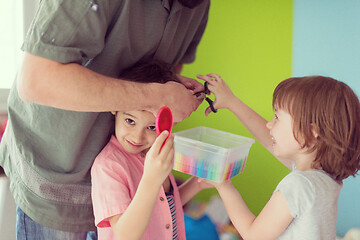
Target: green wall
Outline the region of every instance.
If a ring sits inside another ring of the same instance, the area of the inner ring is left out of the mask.
[[[238,97],[268,120],[272,118],[273,114],[271,103],[273,90],[280,81],[291,76],[292,9],[292,0],[259,0],[255,1],[249,0],[213,0],[211,4],[209,20],[207,28],[198,49],[196,60],[193,64],[184,67],[182,75],[195,78],[196,74],[219,73]],[[287,174],[288,170],[277,161],[257,140],[250,150],[247,163],[244,172],[233,178],[233,183],[240,192],[252,212],[257,215],[265,205],[279,181]],[[205,118],[204,112],[208,103],[204,101],[196,112],[175,127],[174,132],[198,126],[205,126],[253,138],[232,113],[227,110],[221,110]],[[206,201],[212,194],[217,194],[215,189],[202,191],[195,200]],[[184,179],[189,176],[174,171],[175,177]]]

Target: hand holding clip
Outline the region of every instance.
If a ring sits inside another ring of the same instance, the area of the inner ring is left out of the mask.
[[[204,94],[205,96],[205,92],[211,93],[215,95],[215,99],[213,102],[210,98],[206,99],[206,101],[208,101],[210,106],[205,110],[205,114],[206,116],[211,112],[215,112],[219,109],[224,108],[229,108],[231,104],[235,101],[236,101],[236,97],[231,90],[224,80],[222,79],[220,75],[216,74],[209,74],[205,75],[197,75],[198,78],[203,80],[206,81],[204,86],[205,86]]]
[[[217,111],[218,110],[214,108],[214,104],[213,100],[209,99],[211,98],[206,97],[205,99],[209,104],[210,108],[212,111],[212,112],[216,113]],[[209,89],[208,88],[208,82],[206,82],[204,83],[205,91],[204,89],[205,94],[209,94],[211,93]]]
[[[212,112],[216,113],[218,111],[214,108],[213,104],[214,104],[213,100],[212,100],[209,98],[205,96],[208,95],[211,93],[209,89],[208,88],[208,82],[205,82],[204,85],[204,90],[202,91],[200,91],[193,94],[196,95],[198,99],[199,99],[203,98],[202,99],[206,98],[205,99],[208,103]]]

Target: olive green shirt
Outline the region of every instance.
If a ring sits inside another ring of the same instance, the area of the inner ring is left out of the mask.
[[[118,77],[122,70],[140,61],[158,59],[175,65],[194,61],[196,48],[203,34],[207,21],[210,2],[206,0],[200,5],[193,9],[186,8],[176,1],[170,7],[167,0],[47,0],[41,2],[22,48],[26,52],[63,63],[75,62],[104,75]],[[65,231],[86,231],[95,229],[91,200],[90,169],[96,156],[109,140],[114,127],[114,119],[110,113],[79,112],[62,110],[36,104],[24,102],[18,97],[15,83],[8,99],[8,125],[0,145],[0,164],[11,181],[10,188],[19,207],[35,221],[45,226]]]

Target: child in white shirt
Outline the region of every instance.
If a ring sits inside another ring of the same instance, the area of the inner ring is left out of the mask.
[[[198,77],[208,82],[208,88],[215,95],[214,108],[218,109],[225,108],[233,112],[258,141],[289,169],[293,164],[296,168],[280,182],[266,205],[257,217],[253,215],[246,205],[238,191],[233,186],[231,180],[220,184],[212,183],[217,189],[227,209],[229,215],[234,225],[244,239],[259,239],[324,240],[336,238],[337,203],[343,179],[356,174],[360,167],[360,107],[359,100],[355,93],[344,83],[328,77],[318,76],[291,78],[282,81],[276,88],[273,94],[273,106],[275,114],[272,120],[268,122],[235,96],[219,75],[215,74],[209,74],[205,76],[199,74]],[[208,107],[206,116],[212,111]]]

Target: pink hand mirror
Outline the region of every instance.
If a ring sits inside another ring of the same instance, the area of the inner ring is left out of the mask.
[[[171,111],[167,106],[163,106],[158,112],[156,118],[156,131],[159,136],[161,132],[165,130],[167,130],[169,133],[168,137],[166,139],[169,137],[173,126],[173,119]]]

